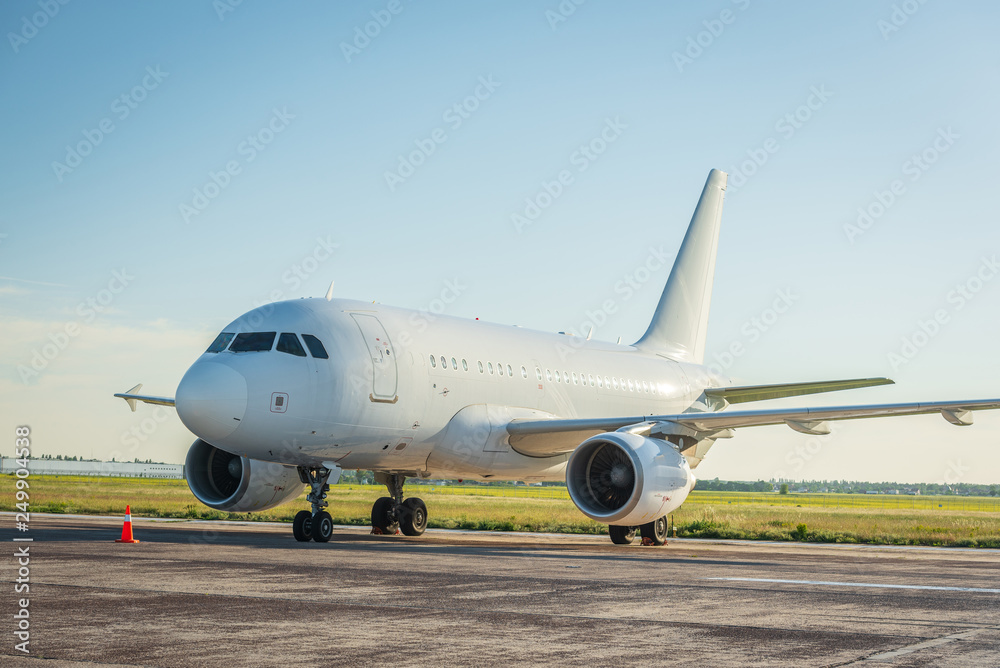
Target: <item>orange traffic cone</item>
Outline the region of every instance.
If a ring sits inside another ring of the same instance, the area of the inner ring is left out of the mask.
[[[121,538],[114,541],[117,543],[139,543],[140,541],[133,538],[132,524],[131,520],[130,505],[127,505],[125,518]]]

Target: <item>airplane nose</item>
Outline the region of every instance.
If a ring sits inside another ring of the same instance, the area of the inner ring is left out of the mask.
[[[181,420],[190,431],[210,443],[224,438],[236,430],[245,414],[247,406],[247,384],[244,376],[226,365],[214,362],[197,362],[187,371],[177,389],[175,397],[175,408]]]

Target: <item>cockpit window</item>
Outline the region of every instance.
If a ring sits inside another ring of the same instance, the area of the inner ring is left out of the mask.
[[[313,335],[303,334],[302,337],[313,357],[320,359],[328,359],[329,356],[321,341]]]
[[[234,333],[224,332],[219,334],[207,350],[206,353],[217,353],[225,350],[234,337]]]
[[[305,351],[294,333],[281,333],[276,348],[277,351],[302,357],[306,357]]]
[[[250,332],[237,334],[229,350],[236,353],[243,352],[254,352],[267,351],[271,350],[276,336],[276,332]]]

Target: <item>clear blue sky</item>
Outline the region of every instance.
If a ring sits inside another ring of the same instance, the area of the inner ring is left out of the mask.
[[[21,422],[34,427],[36,452],[181,460],[192,438],[172,413],[130,412],[110,395],[143,381],[149,393],[171,395],[185,369],[226,322],[265,300],[322,295],[332,279],[338,295],[427,309],[452,280],[464,287],[448,313],[547,330],[577,329],[609,297],[621,307],[595,336],[632,341],[643,332],[668,272],[660,269],[627,300],[614,287],[660,249],[673,256],[710,167],[732,173],[725,211],[710,327],[709,356],[740,382],[758,383],[888,375],[899,385],[783,405],[998,397],[1000,281],[990,260],[1000,247],[995,184],[1000,65],[995,3],[907,3],[908,16],[894,2],[776,3],[585,2],[564,18],[552,2],[243,3],[227,12],[208,2],[67,4],[49,18],[36,1],[0,4],[2,108],[0,195],[0,399],[5,433]],[[936,417],[844,423],[821,445],[781,427],[746,430],[716,448],[698,472],[703,477],[997,481],[1000,475],[1000,416],[979,414],[976,427],[958,430]],[[511,222],[564,169],[573,181],[525,228]],[[889,358],[939,310],[944,320],[904,364]],[[435,148],[403,182],[386,183],[402,157],[430,142]],[[590,159],[577,151],[613,126],[612,141]],[[22,378],[33,357],[66,342],[37,374]],[[792,295],[787,311],[772,320],[770,308],[781,290]],[[141,448],[125,449],[123,433],[144,428]],[[856,229],[859,207],[877,213]],[[956,285],[967,286],[972,299],[956,298]],[[716,357],[735,343],[741,355]]]

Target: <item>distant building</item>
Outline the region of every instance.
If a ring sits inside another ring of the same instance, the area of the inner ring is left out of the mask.
[[[100,476],[113,477],[134,477],[176,479],[184,478],[184,465],[119,462],[83,461],[32,458],[28,460],[28,470],[34,475]],[[0,474],[12,474],[19,468],[14,458],[2,457],[0,461]]]

